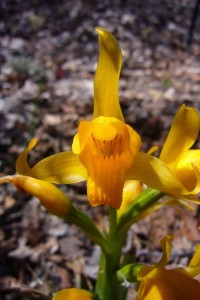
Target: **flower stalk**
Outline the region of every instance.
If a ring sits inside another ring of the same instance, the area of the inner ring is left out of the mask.
[[[119,238],[117,227],[117,212],[115,208],[109,207],[109,231],[107,235],[107,238],[110,249],[110,253],[108,254],[101,253],[100,261],[100,265],[99,272],[96,285],[96,292],[100,298],[104,300],[115,299],[121,300],[125,299],[126,291],[119,281],[117,277],[117,271],[120,267],[121,252],[123,244],[123,238]]]

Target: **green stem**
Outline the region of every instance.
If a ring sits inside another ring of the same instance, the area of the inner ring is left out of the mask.
[[[109,227],[108,238],[107,236],[110,252],[109,254],[102,253],[100,259],[100,263],[99,274],[97,279],[96,288],[96,292],[101,300],[109,300],[114,299],[122,300],[126,298],[121,296],[124,289],[119,282],[117,278],[117,270],[119,270],[120,266],[121,251],[123,243],[123,238],[119,237],[117,229],[117,210],[111,207],[109,209]]]
[[[154,189],[148,188],[142,192],[133,202],[129,207],[127,211],[123,214],[119,220],[118,225],[118,229],[119,235],[120,235],[124,236],[130,227],[138,218],[141,213],[147,209],[157,201],[165,195],[166,194],[162,192]]]
[[[75,225],[80,228],[83,232],[85,232],[90,239],[92,241],[96,244],[100,246],[103,252],[107,255],[110,253],[109,247],[107,241],[102,234],[98,229],[93,221],[88,217],[83,212],[78,209],[74,207],[73,206],[70,212],[67,216],[66,221],[71,223]]]
[[[109,277],[108,278],[110,286],[110,294],[108,298],[109,299],[115,299],[122,300],[126,298],[126,294],[125,289],[118,280],[117,275],[117,270],[119,270],[120,266],[120,262],[124,236],[120,237],[118,233],[117,220],[117,210],[111,207],[109,207],[109,235],[108,239],[111,251],[111,257],[108,257],[107,266],[107,270],[108,274],[110,273]]]
[[[108,241],[110,246],[112,258],[112,261],[113,267],[119,267],[121,252],[122,244],[122,240],[118,238],[117,223],[117,210],[111,207],[109,207],[109,232]]]

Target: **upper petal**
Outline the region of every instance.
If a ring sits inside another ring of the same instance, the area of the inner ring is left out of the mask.
[[[94,83],[94,118],[101,116],[110,117],[114,117],[122,121],[124,120],[123,117],[119,102],[118,91],[119,77],[121,68],[122,60],[121,50],[117,41],[113,35],[108,31],[98,26],[96,29],[99,35],[99,39],[100,51],[99,57]]]
[[[172,123],[172,125],[160,155],[160,159],[168,165],[172,170],[175,166],[177,161],[183,153],[189,149],[194,143],[197,138],[199,132],[200,124],[200,119],[197,111],[193,108],[182,105],[176,114]]]
[[[36,143],[36,141],[34,138],[29,144],[27,148],[21,153],[17,160],[16,167],[17,173],[23,175],[27,175],[35,178],[40,179],[54,183],[66,184],[79,182],[87,179],[87,172],[85,168],[79,159],[79,156],[71,152],[62,152],[48,157],[44,159],[39,162],[32,168],[30,168],[27,162],[27,156],[30,150],[34,147]]]

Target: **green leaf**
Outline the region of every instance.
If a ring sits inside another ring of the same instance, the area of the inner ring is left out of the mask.
[[[143,265],[139,263],[135,263],[133,264],[129,264],[123,267],[119,270],[117,272],[117,277],[120,282],[136,282],[137,280],[137,275],[140,270],[143,266]]]

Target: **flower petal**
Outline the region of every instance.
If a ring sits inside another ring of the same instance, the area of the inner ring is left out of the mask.
[[[200,245],[199,243],[196,247],[196,248],[195,252],[189,264],[189,267],[194,268],[198,268],[196,267],[200,268]]]
[[[18,174],[25,175],[29,175],[31,173],[31,169],[27,162],[27,158],[28,154],[35,146],[37,142],[37,139],[35,138],[33,138],[29,143],[26,149],[21,153],[17,159],[16,164],[16,170]]]
[[[196,247],[195,253],[194,254],[188,266],[189,267],[181,268],[177,268],[177,272],[178,271],[182,273],[184,273],[190,276],[190,277],[194,277],[200,274],[200,245],[199,243]]]
[[[160,155],[160,159],[168,165],[173,170],[175,166],[177,161],[183,153],[189,149],[194,143],[198,135],[200,126],[200,119],[198,114],[196,110],[192,108],[182,105],[176,114],[174,119],[169,133]]]
[[[99,39],[100,51],[98,64],[95,76],[94,87],[94,118],[101,116],[110,117],[114,117],[122,121],[124,121],[122,113],[119,102],[118,91],[119,78],[121,67],[122,61],[122,57],[120,48],[118,43],[114,36],[109,32],[101,27],[97,27],[96,30],[99,35]]]
[[[31,171],[33,176],[34,177],[47,181],[54,183],[66,184],[70,184],[79,182],[84,181],[87,179],[87,173],[86,169],[80,161],[79,156],[71,152],[62,152],[48,157],[44,159],[39,162],[33,167]]]
[[[175,171],[175,173],[185,187],[193,193],[195,193],[195,194],[200,192],[200,180],[199,176],[200,166],[200,150],[187,150],[181,157],[177,163]]]
[[[140,281],[144,279],[150,272],[155,269],[164,267],[167,263],[169,259],[171,251],[171,246],[172,236],[170,235],[168,235],[163,238],[162,238],[160,242],[163,252],[162,256],[160,260],[157,264],[150,266],[145,266],[142,268],[140,270],[138,274],[138,280]]]
[[[167,270],[163,268],[155,268],[144,278],[142,279],[136,300],[141,300],[186,300],[190,299],[195,300],[200,300],[200,282],[184,274],[178,272],[174,270]]]
[[[159,262],[156,265],[156,267],[164,267],[167,263],[169,259],[171,251],[171,249],[172,235],[169,235],[165,236],[165,237],[161,239],[160,243],[162,248],[163,253],[161,258]]]
[[[70,289],[66,289],[58,291],[54,296],[52,300],[90,300],[94,299],[94,297],[92,293],[88,291],[82,289],[72,288],[68,288]]]
[[[17,160],[16,167],[17,173],[23,175],[27,175],[39,179],[47,181],[54,183],[68,184],[72,183],[76,183],[87,179],[87,172],[85,168],[79,159],[79,156],[71,152],[62,152],[48,157],[44,159],[39,162],[31,169],[27,162],[27,156],[36,143],[36,139],[32,139],[27,148],[21,153]]]
[[[123,190],[123,196],[122,203],[120,208],[117,212],[117,217],[120,218],[120,216],[124,213],[125,213],[129,206],[134,200],[142,191],[142,185],[140,181],[132,180],[127,180],[125,183]]]
[[[138,180],[144,183],[150,187],[174,195],[188,195],[189,191],[183,186],[179,180],[173,173],[161,160],[150,155],[145,153],[138,153],[135,157],[134,163],[133,163],[132,167],[128,170],[126,178],[128,180]]]

